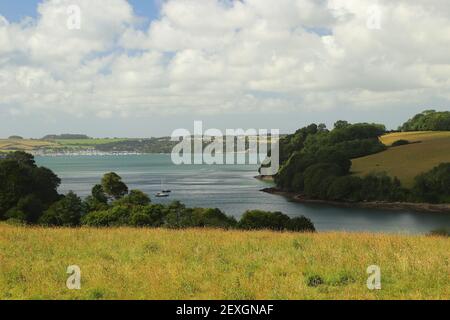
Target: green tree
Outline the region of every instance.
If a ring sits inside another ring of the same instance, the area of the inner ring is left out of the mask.
[[[43,215],[40,219],[39,222],[44,225],[55,226],[64,226],[68,227],[77,226],[80,224],[80,220],[84,213],[84,207],[81,198],[74,193],[70,192],[64,197],[50,206],[50,207]]]
[[[108,198],[102,186],[103,185],[97,184],[92,188],[91,192],[92,198],[101,203],[105,203],[105,205],[108,201]]]
[[[280,231],[285,230],[290,219],[288,216],[280,212],[268,212],[259,210],[246,211],[239,222],[239,228],[248,230],[267,229]]]
[[[151,201],[149,196],[143,192],[139,190],[130,190],[129,194],[118,200],[114,203],[120,204],[134,206],[144,206],[148,205],[152,202]]]
[[[33,194],[29,194],[18,201],[17,206],[9,210],[6,214],[6,218],[11,219],[17,220],[25,223],[32,224],[36,223],[42,214],[44,209],[43,203],[37,196]]]
[[[109,196],[116,200],[121,198],[127,194],[128,192],[128,188],[124,182],[122,182],[122,178],[120,176],[113,172],[104,175],[101,182],[102,187],[105,193]]]

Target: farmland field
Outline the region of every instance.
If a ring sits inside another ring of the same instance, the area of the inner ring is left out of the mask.
[[[125,141],[129,140],[131,139],[121,138],[113,138],[109,139],[105,138],[97,138],[95,139],[61,139],[53,140],[57,143],[63,146],[71,146],[69,147],[78,146],[94,146],[109,143]]]
[[[352,172],[358,175],[365,175],[372,172],[385,172],[391,176],[397,176],[405,187],[412,187],[415,177],[419,174],[430,170],[441,163],[450,162],[450,132],[406,132],[385,135],[380,138],[383,143],[389,146],[394,142],[398,140],[407,140],[415,143],[396,147],[391,147],[380,153],[352,160]]]
[[[120,138],[108,139],[61,139],[53,140],[9,139],[0,139],[0,151],[32,151],[38,149],[57,149],[66,148],[70,149],[79,148],[88,148],[93,147],[104,144],[116,142],[127,141],[131,139],[124,139]]]
[[[19,150],[30,151],[38,148],[57,147],[57,144],[51,141],[39,140],[23,139],[0,139],[0,151],[10,151]]]
[[[366,233],[323,233],[313,234],[277,233],[266,231],[251,232],[198,229],[180,230],[119,228],[115,229],[49,229],[13,226],[0,223],[0,299],[239,299],[450,299],[449,272],[449,256],[450,238],[440,237],[372,234]],[[81,268],[81,290],[70,290],[66,288],[67,268],[72,264]],[[381,268],[381,290],[370,291],[367,287],[367,267],[376,264]]]

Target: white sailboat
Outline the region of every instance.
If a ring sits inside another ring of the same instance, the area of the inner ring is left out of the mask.
[[[157,193],[156,196],[156,197],[161,198],[169,197],[171,192],[171,190],[165,189],[164,189],[163,185],[163,181],[161,178],[161,187],[162,191]]]

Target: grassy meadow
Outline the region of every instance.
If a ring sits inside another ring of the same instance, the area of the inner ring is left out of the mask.
[[[385,145],[389,146],[395,141],[404,139],[416,143],[395,147],[391,147],[380,153],[352,160],[352,172],[362,176],[372,172],[385,172],[392,176],[397,176],[405,187],[412,187],[415,177],[419,174],[430,170],[434,167],[445,162],[450,162],[450,132],[403,132],[385,135],[380,138]]]
[[[119,228],[115,229],[50,229],[13,226],[0,223],[0,299],[450,299],[449,259],[450,255],[450,238],[437,237],[376,234],[330,233],[311,234],[209,230],[180,230]],[[367,277],[366,270],[369,265],[380,265],[382,290],[371,291],[366,288]],[[69,265],[77,265],[82,269],[81,290],[68,290],[66,286],[67,275],[66,270]]]

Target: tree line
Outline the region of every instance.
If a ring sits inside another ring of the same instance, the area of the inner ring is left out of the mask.
[[[401,131],[450,131],[450,111],[441,112],[437,112],[434,110],[426,110],[416,115],[403,124],[399,129]]]
[[[206,208],[189,208],[177,201],[167,205],[153,204],[149,196],[140,190],[130,190],[119,175],[113,172],[105,174],[99,183],[93,187],[89,196],[84,199],[71,192],[65,195],[58,194],[57,190],[61,181],[51,170],[37,166],[33,156],[24,152],[14,152],[0,160],[0,220],[6,220],[12,223],[49,226],[76,227],[80,226],[101,227],[116,227],[120,226],[166,228],[215,228],[253,230],[266,229],[279,231],[314,232],[315,228],[312,222],[304,217],[291,218],[280,212],[269,212],[258,210],[253,210],[245,212],[239,221],[218,209]]]

